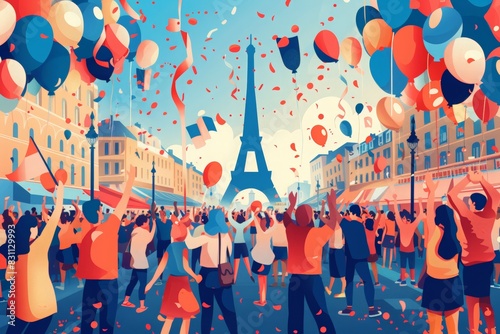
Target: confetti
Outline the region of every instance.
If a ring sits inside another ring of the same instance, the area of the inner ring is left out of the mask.
[[[258,12],[257,13],[258,17],[260,18],[264,18],[265,16],[265,14]]]

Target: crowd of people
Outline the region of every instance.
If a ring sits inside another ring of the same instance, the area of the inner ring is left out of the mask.
[[[495,317],[490,298],[490,288],[500,288],[500,193],[478,172],[471,172],[448,192],[448,204],[437,204],[435,193],[437,184],[430,175],[426,176],[425,187],[428,197],[419,200],[419,212],[400,210],[397,194],[386,200],[386,211],[366,203],[338,203],[335,190],[331,190],[322,202],[321,211],[316,212],[308,205],[297,206],[297,194],[289,194],[289,205],[285,212],[252,204],[246,211],[204,206],[182,212],[174,202],[172,211],[155,205],[147,212],[126,211],[135,176],[135,167],[130,167],[122,198],[114,210],[103,212],[102,202],[94,199],[81,204],[75,199],[71,212],[63,211],[64,184],[58,184],[52,209],[48,209],[44,200],[40,215],[35,208],[22,214],[21,207],[8,206],[9,198],[5,198],[5,207],[0,219],[0,270],[5,270],[5,279],[16,278],[16,300],[8,300],[0,294],[0,302],[16,303],[15,326],[9,326],[7,333],[45,333],[57,309],[55,289],[64,290],[68,279],[78,279],[77,288],[82,289],[81,332],[91,334],[98,325],[102,332],[113,333],[118,307],[133,308],[139,314],[147,310],[146,299],[153,286],[165,285],[157,320],[164,322],[161,333],[169,333],[174,319],[182,319],[181,333],[188,334],[191,320],[201,314],[201,334],[211,333],[214,301],[218,304],[229,333],[238,333],[233,287],[237,280],[242,258],[246,273],[256,285],[255,306],[260,307],[267,305],[268,287],[288,287],[288,333],[304,333],[304,307],[306,302],[320,333],[335,333],[334,323],[325,299],[332,294],[335,280],[340,279],[341,288],[333,297],[346,299],[346,307],[337,313],[341,316],[350,316],[354,310],[354,285],[362,285],[369,318],[381,316],[383,311],[375,304],[375,287],[380,286],[378,267],[390,267],[399,258],[400,275],[396,283],[403,287],[409,283],[422,289],[422,307],[427,310],[429,333],[442,333],[443,318],[448,333],[458,333],[459,310],[466,304],[470,334],[479,333],[480,315],[484,316],[488,333],[496,333]],[[484,191],[471,194],[468,204],[458,197],[470,182],[481,186]],[[130,280],[123,296],[119,296],[117,277],[125,272],[119,268],[129,269]],[[7,232],[11,228],[15,234],[15,255],[8,251]],[[156,251],[157,269],[151,274],[148,256]],[[330,281],[325,286],[321,276],[327,259]],[[425,256],[424,268],[416,268],[416,255]],[[132,301],[138,283],[138,306]],[[75,277],[65,277],[68,270],[76,270]],[[191,288],[197,284],[199,301]],[[250,250],[245,237],[251,233]],[[355,272],[361,280],[355,283]]]

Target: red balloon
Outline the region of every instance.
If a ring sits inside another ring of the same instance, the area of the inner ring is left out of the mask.
[[[377,158],[376,159],[373,167],[375,172],[377,174],[381,172],[385,169],[387,165],[387,161],[385,157],[381,156]]]
[[[423,36],[422,28],[414,25],[410,25],[402,28],[394,35],[394,58],[398,67],[408,78],[410,83],[414,81],[414,79],[422,74],[427,68],[427,57],[428,53],[423,42]]]
[[[116,69],[116,64],[126,57],[128,55],[129,51],[130,36],[128,32],[122,25],[116,23],[112,23],[105,26],[105,31],[106,37],[103,45],[108,48],[111,52],[113,56],[115,67]]]
[[[258,200],[256,200],[252,202],[250,206],[251,210],[255,212],[257,209],[262,210],[262,203]]]
[[[326,30],[321,30],[316,36],[314,40],[314,44],[318,57],[324,62],[333,62],[331,61],[337,62],[339,58],[340,52],[340,48],[338,40],[336,36],[332,31]]]
[[[431,81],[422,88],[417,98],[416,105],[416,109],[419,111],[428,111],[435,110],[447,106],[447,102],[443,95],[441,88],[441,81]]]
[[[326,129],[321,125],[315,125],[311,130],[311,136],[315,143],[323,147],[324,147],[326,143],[328,138],[328,134]]]
[[[441,78],[443,74],[447,68],[443,57],[440,61],[436,62],[433,57],[429,55],[428,59],[427,60],[428,73],[429,75],[430,81],[441,80]]]
[[[474,94],[473,101],[473,107],[474,111],[477,116],[482,122],[486,123],[495,117],[500,107],[494,102],[488,99],[480,89]]]
[[[450,0],[410,0],[410,8],[414,9],[418,9],[420,12],[426,16],[428,16],[434,11],[439,8],[446,7],[452,7]]]
[[[44,188],[45,189],[49,192],[52,193],[55,191],[55,187],[56,185],[51,175],[48,172],[43,174],[40,177],[40,182]]]
[[[500,1],[493,1],[488,11],[485,15],[484,17],[490,28],[493,34],[498,41],[500,41],[500,31],[499,27],[500,19]]]
[[[336,157],[337,162],[341,163],[343,159],[342,155],[341,154],[337,154]]]
[[[20,63],[13,59],[6,59],[0,62],[0,95],[1,95],[8,99],[21,99],[26,83],[26,74],[23,67]]]
[[[78,71],[80,73],[81,81],[90,84],[97,80],[96,79],[88,70],[86,63],[86,59],[85,58],[80,61],[78,61],[76,55],[73,50],[71,50],[70,55],[70,71],[74,69]]]
[[[209,188],[217,184],[219,181],[222,175],[222,168],[221,164],[215,161],[210,163],[205,167],[203,174],[203,179],[205,186]]]
[[[17,20],[18,20],[26,16],[32,15],[36,15],[41,16],[48,19],[49,12],[52,4],[52,0],[40,0],[36,1],[30,0],[5,0],[12,5],[16,12],[16,16]]]
[[[68,177],[68,176],[67,172],[63,169],[58,169],[55,173],[55,177],[58,182],[60,181],[64,184],[66,184]]]

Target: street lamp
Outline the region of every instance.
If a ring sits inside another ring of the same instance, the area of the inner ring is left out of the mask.
[[[414,218],[414,208],[415,202],[414,198],[415,192],[415,151],[418,146],[419,139],[415,132],[415,120],[413,116],[411,118],[411,132],[409,138],[407,139],[407,143],[410,150],[411,156],[411,190],[410,209],[411,219],[413,222]]]
[[[319,191],[320,187],[319,180],[318,178],[316,186],[317,200],[317,210],[319,211],[320,206],[319,205]]]
[[[93,111],[90,116],[91,124],[87,133],[85,136],[90,146],[90,199],[93,200],[94,198],[94,151],[95,149],[94,145],[97,143],[98,139],[98,135],[95,130],[94,123],[95,116]]]
[[[155,200],[155,172],[156,174],[155,163],[153,159],[152,166],[152,171],[151,169],[152,176],[152,207],[153,207]],[[152,215],[154,215],[154,212],[152,212]]]

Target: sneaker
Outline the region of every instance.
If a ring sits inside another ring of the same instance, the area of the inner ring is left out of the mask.
[[[345,293],[338,293],[340,294],[336,294],[335,293],[334,298],[344,298],[346,297]]]
[[[78,283],[77,288],[84,288],[84,284],[82,283],[83,284],[79,284]]]
[[[401,282],[401,279],[399,279],[395,281],[395,284],[401,284],[402,280]]]
[[[500,289],[500,284],[494,283],[492,287],[496,289]]]
[[[377,317],[382,315],[382,312],[379,310],[378,310],[373,309],[369,310],[369,317],[372,318]]]
[[[359,284],[359,286],[364,286],[364,282],[362,281],[360,281]]]
[[[378,286],[382,285],[378,282],[375,282],[374,286],[378,287]]]
[[[411,285],[416,286],[417,286],[417,282],[414,280],[412,280],[411,283]]]
[[[64,291],[65,287],[64,285],[59,285],[54,288]]]
[[[325,285],[325,290],[329,296],[330,294],[331,296],[332,291],[327,287]]]
[[[403,280],[400,284],[400,286],[404,286],[402,287],[407,286],[407,284],[406,279],[404,282]]]
[[[352,311],[353,311],[352,308],[346,308],[346,309],[339,311],[338,314],[342,316],[350,316]]]
[[[158,286],[162,285],[162,281],[160,278],[158,281],[157,279],[157,283],[156,281],[154,285]]]

